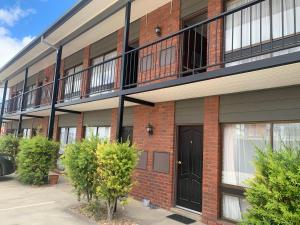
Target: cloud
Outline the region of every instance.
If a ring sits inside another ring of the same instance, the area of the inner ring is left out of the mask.
[[[35,14],[35,10],[33,9],[29,9],[23,10],[25,9],[20,8],[20,6],[15,6],[10,8],[4,9],[5,8],[0,9],[0,22],[2,25],[15,26],[13,25],[21,19],[31,14]]]
[[[21,39],[13,38],[10,33],[6,28],[0,26],[0,47],[1,51],[0,56],[0,68],[6,63],[22,49],[34,39],[36,37],[30,36],[26,36]]]
[[[19,52],[22,49],[34,39],[34,37],[32,36],[26,36],[22,38],[15,38],[11,33],[9,29],[11,28],[18,22],[25,17],[36,12],[32,9],[23,9],[19,7],[21,6],[13,6],[15,7],[5,8],[0,8],[0,50],[1,48],[0,57],[0,68]]]

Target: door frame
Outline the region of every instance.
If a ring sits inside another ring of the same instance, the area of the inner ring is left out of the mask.
[[[204,126],[204,123],[177,123],[179,124],[175,124],[175,135],[174,146],[175,146],[174,150],[173,171],[174,171],[173,178],[174,182],[173,183],[173,207],[182,209],[186,211],[202,215],[202,210],[201,212],[197,212],[193,210],[182,207],[178,207],[176,203],[177,201],[177,179],[178,173],[177,166],[179,147],[179,128],[183,126],[192,126],[190,127]],[[202,191],[201,196],[203,193],[203,164],[202,167]],[[203,130],[203,138],[204,136],[204,128]],[[202,155],[203,153],[203,148],[202,150]]]

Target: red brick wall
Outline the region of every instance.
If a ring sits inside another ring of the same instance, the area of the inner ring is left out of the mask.
[[[214,96],[210,97],[206,97],[204,100],[204,130],[203,163],[203,206],[202,210],[203,216],[203,222],[209,224],[216,224],[218,218],[220,214],[220,194],[219,189],[221,170],[221,163],[220,140],[219,111],[219,96]]]
[[[84,113],[82,112],[78,117],[77,125],[76,130],[76,139],[77,141],[81,141],[81,140],[84,136],[84,128],[83,123],[84,117]]]
[[[175,102],[165,102],[163,103],[158,103],[155,107],[137,106],[134,109],[134,120],[133,141],[137,146],[140,149],[148,152],[148,161],[146,170],[137,169],[134,178],[137,183],[133,189],[132,194],[135,198],[140,199],[145,198],[150,199],[152,203],[164,208],[169,208],[173,206],[173,196],[174,158],[175,118]],[[153,163],[153,151],[166,152],[170,153],[169,166],[170,170],[169,174],[154,172],[152,167]],[[145,130],[148,123],[152,124],[154,128],[154,134],[150,137]]]
[[[213,96],[209,97],[206,97],[204,101],[204,129],[203,174],[203,206],[202,210],[203,216],[202,218],[204,223],[209,224],[222,224],[222,221],[219,221],[221,207],[220,184],[221,174],[222,170],[221,165],[221,138],[219,118],[219,114],[220,100],[219,96]],[[221,66],[211,66],[221,63],[222,53],[222,34],[223,20],[218,20],[210,24],[209,33],[210,40],[208,40],[208,64],[212,67],[207,70],[214,70],[219,68]],[[208,17],[211,18],[223,12],[223,0],[208,0]]]
[[[111,128],[111,141],[117,140],[116,139],[116,135],[117,123],[117,119],[118,109],[114,108],[116,109],[112,109],[112,113]]]
[[[175,79],[171,76],[174,76],[178,70],[179,46],[179,37],[176,36],[160,43],[140,50],[139,57],[142,58],[152,53],[152,68],[146,71],[139,70],[138,82],[140,83],[144,82],[149,83],[160,82],[164,80]],[[152,42],[160,38],[155,32],[155,29],[158,25],[161,29],[161,37],[166,36],[180,29],[180,0],[173,0],[172,3],[173,4],[169,3],[159,8],[145,16],[141,18],[140,31],[140,38],[139,43],[142,47],[144,44]],[[175,58],[174,62],[170,65],[160,66],[160,54],[161,50],[170,47],[175,47]]]
[[[53,136],[53,140],[55,141],[59,141],[59,134],[60,136],[59,131],[59,125],[58,127],[59,121],[59,116],[56,115],[55,118],[54,127]]]

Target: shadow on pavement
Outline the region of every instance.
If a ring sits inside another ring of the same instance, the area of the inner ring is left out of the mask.
[[[11,176],[4,176],[0,177],[0,182],[4,182],[14,180],[15,177],[10,175]]]

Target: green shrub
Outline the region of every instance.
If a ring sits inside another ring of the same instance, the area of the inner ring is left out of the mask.
[[[133,171],[136,166],[138,158],[138,152],[135,146],[130,146],[129,142],[125,143],[103,143],[98,146],[97,151],[98,165],[97,174],[98,182],[97,191],[97,195],[102,198],[106,201],[108,216],[107,216],[109,220],[112,220],[114,211],[114,207],[118,198],[123,197],[122,203],[125,203],[125,198],[128,194],[133,186],[132,177]]]
[[[255,161],[256,171],[255,177],[249,181],[249,187],[246,192],[246,198],[250,205],[248,212],[244,216],[244,218],[241,224],[272,224],[276,225],[291,224],[300,224],[300,149],[293,149],[288,147],[284,147],[276,152],[271,149],[263,149],[257,150],[257,157]]]
[[[19,180],[24,183],[27,184],[41,185],[47,183],[49,170],[55,167],[56,157],[59,148],[59,144],[53,141],[49,141],[46,137],[40,136],[36,136],[31,139],[22,139],[20,142],[20,151],[17,156],[17,166],[18,164],[17,172]]]
[[[71,144],[66,146],[64,154],[62,157],[62,161],[64,165],[69,178],[70,178],[73,185],[78,196],[79,201],[81,196],[85,195],[89,203],[95,195],[95,177],[97,169],[96,151],[98,143],[100,143],[99,139],[93,136],[92,138],[84,140],[80,143]]]
[[[16,156],[18,152],[19,143],[19,139],[16,137],[12,135],[5,135],[0,137],[0,154],[8,155],[14,159],[15,159]]]

